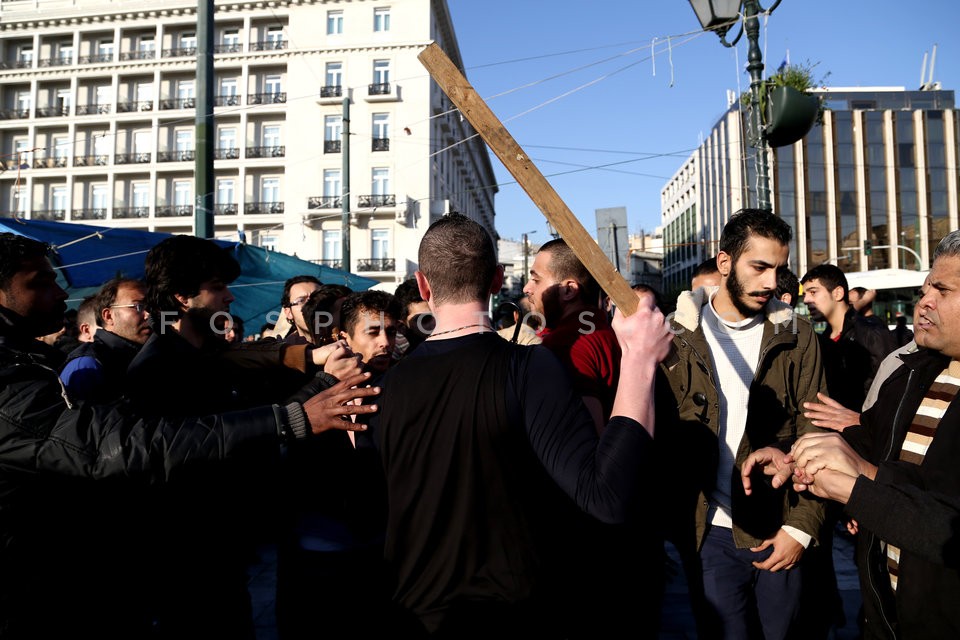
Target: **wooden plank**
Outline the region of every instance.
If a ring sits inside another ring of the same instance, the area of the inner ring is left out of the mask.
[[[610,298],[625,314],[630,315],[636,310],[638,301],[635,293],[539,170],[457,68],[436,43],[432,43],[417,56],[433,78],[461,113],[465,117],[574,252]]]

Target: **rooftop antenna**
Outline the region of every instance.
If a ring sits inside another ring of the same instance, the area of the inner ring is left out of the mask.
[[[928,71],[926,66],[927,62],[927,52],[924,53],[923,63],[921,73],[921,83],[920,90],[940,90],[940,83],[933,81],[937,49],[937,44],[935,43],[932,49],[932,53],[930,57],[930,65]],[[926,79],[923,77],[926,73]]]

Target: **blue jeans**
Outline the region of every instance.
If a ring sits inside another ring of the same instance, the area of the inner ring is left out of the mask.
[[[736,548],[730,528],[710,526],[700,552],[706,609],[701,615],[708,617],[700,627],[717,631],[714,637],[735,640],[761,638],[768,640],[784,640],[798,610],[801,585],[801,574],[798,568],[773,572],[757,569],[750,563],[763,561],[773,553],[772,546],[759,553]]]

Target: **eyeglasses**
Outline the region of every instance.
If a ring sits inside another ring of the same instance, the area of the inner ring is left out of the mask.
[[[299,306],[305,303],[309,298],[309,296],[302,296],[290,301],[288,306],[291,307]]]
[[[120,304],[110,305],[109,309],[110,308],[130,308],[134,309],[136,313],[143,313],[146,309],[145,303],[139,302],[138,303],[124,304]]]

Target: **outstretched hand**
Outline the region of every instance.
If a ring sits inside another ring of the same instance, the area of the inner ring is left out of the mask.
[[[787,454],[773,447],[765,447],[751,453],[741,467],[741,479],[746,496],[752,494],[752,481],[750,476],[756,466],[760,464],[764,475],[772,477],[771,483],[774,488],[780,488],[790,479],[794,471],[794,466],[787,461]]]
[[[815,426],[841,432],[848,427],[860,424],[860,414],[845,407],[835,400],[822,393],[816,394],[820,402],[803,402],[803,415]]]
[[[378,395],[380,391],[379,387],[358,387],[370,378],[369,372],[347,377],[335,385],[315,395],[302,404],[313,433],[318,434],[331,429],[354,431],[366,430],[366,426],[352,421],[350,416],[374,413],[379,408],[374,404],[365,405],[355,403],[354,401]]]

